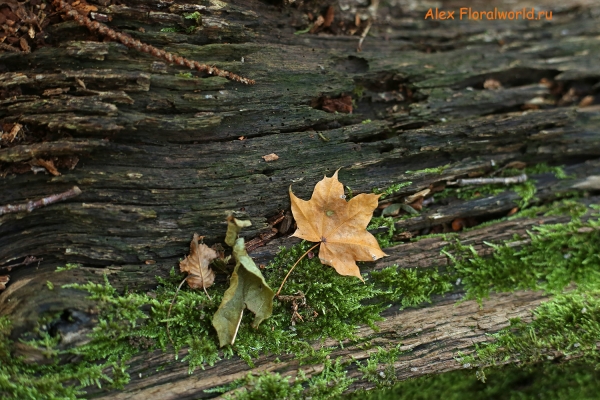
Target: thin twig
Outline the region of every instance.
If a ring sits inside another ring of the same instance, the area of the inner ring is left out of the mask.
[[[526,174],[522,174],[520,175],[511,177],[499,178],[483,178],[463,179],[459,179],[454,182],[448,182],[447,185],[461,186],[476,185],[498,184],[502,184],[506,185],[515,184],[526,182],[528,178]]]
[[[215,75],[246,84],[252,85],[256,82],[251,79],[245,78],[231,72],[222,70],[215,67],[206,65],[165,51],[144,43],[123,33],[117,32],[103,24],[92,20],[81,14],[64,0],[54,0],[53,4],[61,11],[81,25],[87,27],[91,32],[96,32],[113,40],[116,40],[128,47],[144,52],[178,65],[187,67],[201,72],[205,72],[211,75]]]
[[[60,193],[51,195],[35,201],[30,201],[26,203],[19,204],[13,205],[8,205],[0,206],[0,216],[4,215],[4,214],[21,212],[25,211],[30,212],[36,209],[55,203],[69,199],[77,196],[82,193],[80,189],[75,185],[73,188],[67,191]]]
[[[11,272],[12,268],[14,268],[22,265],[26,266],[37,261],[38,262],[38,266],[41,261],[43,261],[43,258],[39,258],[39,259],[34,256],[26,256],[24,260],[22,262],[15,264],[0,267],[0,269],[6,269]]]
[[[371,0],[370,6],[368,7],[369,17],[367,25],[361,35],[359,41],[357,48],[357,52],[362,52],[362,44],[369,32],[373,22],[376,18],[380,0]]]
[[[320,245],[321,242],[319,242],[305,252],[296,262],[288,272],[283,281],[275,296],[276,297],[278,297],[280,292],[281,292],[283,286],[291,273],[296,266],[309,252],[315,248]]]
[[[166,331],[169,339],[174,348],[175,346],[174,342],[172,339],[169,328],[169,319],[172,307],[173,307],[174,303],[179,291],[187,279],[187,276],[179,285],[176,291],[171,303],[168,311],[167,318]]]
[[[361,52],[362,50],[362,44],[368,33],[371,27],[373,21],[369,20],[366,27],[365,28],[360,37],[357,47],[357,52]]]

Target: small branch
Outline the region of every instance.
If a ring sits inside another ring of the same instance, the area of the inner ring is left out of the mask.
[[[512,177],[500,178],[485,178],[463,179],[459,179],[454,182],[448,182],[447,185],[461,186],[476,185],[498,184],[502,184],[506,185],[515,184],[526,182],[528,178],[526,174],[522,174],[517,176]]]
[[[218,68],[187,59],[146,44],[123,33],[117,32],[103,24],[92,20],[81,14],[64,0],[54,0],[54,5],[68,16],[74,19],[76,22],[92,31],[108,37],[113,40],[116,40],[128,47],[144,52],[165,60],[171,63],[183,66],[213,75],[219,76],[242,83],[251,85],[256,82],[251,79],[245,78],[231,72],[218,69]]]
[[[43,258],[39,258],[39,259],[34,256],[28,256],[20,263],[0,267],[0,269],[6,269],[10,272],[13,268],[24,265],[25,266],[35,262],[38,262],[38,266],[41,261],[43,261]]]
[[[367,25],[361,35],[357,47],[357,52],[362,52],[362,44],[369,32],[373,22],[376,18],[380,0],[371,0],[371,4],[368,8],[369,14],[369,19]]]
[[[81,194],[81,190],[75,185],[73,188],[67,191],[60,193],[51,195],[38,200],[32,201],[25,203],[14,205],[8,205],[0,206],[0,216],[5,214],[23,212],[23,211],[30,212],[36,209],[55,203],[69,199],[77,196]]]

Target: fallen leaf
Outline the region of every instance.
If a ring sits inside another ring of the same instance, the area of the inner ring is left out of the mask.
[[[5,276],[0,276],[0,291],[5,289],[6,288],[6,284],[10,281],[10,277],[7,275],[3,275]]]
[[[180,262],[180,272],[186,272],[189,274],[186,280],[191,289],[196,289],[200,288],[205,289],[211,286],[214,282],[215,276],[213,271],[209,267],[210,262],[214,259],[218,257],[216,251],[202,243],[197,243],[200,238],[197,234],[194,234],[190,246],[190,253],[184,260]]]
[[[243,238],[237,238],[233,246],[233,255],[236,261],[236,266],[230,278],[230,285],[224,294],[223,299],[211,322],[219,335],[220,348],[228,344],[233,345],[242,319],[244,308],[248,309],[256,315],[252,324],[255,329],[272,314],[273,301],[274,293],[267,284],[262,274],[250,256],[248,256]],[[247,226],[249,221],[240,221],[232,217],[228,217],[228,225],[227,238],[236,237],[241,229],[240,224]]]
[[[372,217],[373,211],[377,208],[379,195],[373,194],[359,194],[347,202],[345,198],[343,185],[338,181],[338,171],[330,178],[325,178],[316,184],[311,199],[307,201],[300,199],[293,194],[290,186],[290,195],[293,214],[298,227],[293,236],[313,242],[320,242],[319,258],[323,264],[330,265],[341,275],[355,276],[362,280],[356,261],[373,261],[387,255],[380,248],[374,236],[365,230]]]
[[[59,176],[61,175],[59,171],[56,168],[53,161],[52,160],[36,159],[35,161],[37,165],[38,165],[45,168],[48,172],[54,176]]]
[[[269,154],[261,157],[267,162],[269,162],[274,161],[279,159],[279,155],[278,157],[275,153],[270,153],[272,154]]]

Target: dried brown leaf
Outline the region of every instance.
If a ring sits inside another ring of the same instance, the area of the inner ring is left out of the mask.
[[[35,162],[38,165],[45,168],[48,172],[54,176],[59,176],[61,175],[59,171],[56,168],[53,161],[52,160],[36,159]]]
[[[337,172],[330,178],[325,178],[316,184],[311,200],[307,201],[298,198],[290,191],[292,211],[298,227],[297,231],[292,235],[313,242],[320,242],[319,257],[322,263],[333,267],[341,275],[355,276],[362,280],[356,261],[373,261],[387,255],[380,248],[374,236],[368,232],[366,228],[378,203],[379,195],[371,194],[360,194],[354,197],[349,202],[345,200],[343,184],[338,181]]]
[[[191,288],[195,289],[200,288],[206,289],[214,283],[215,276],[213,271],[209,267],[210,262],[218,256],[217,252],[209,247],[202,243],[198,244],[198,240],[201,238],[195,233],[190,244],[190,253],[184,260],[180,262],[180,270],[189,274],[186,280]]]

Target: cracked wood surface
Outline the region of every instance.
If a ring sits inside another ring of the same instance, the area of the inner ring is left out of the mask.
[[[423,20],[424,12],[403,1],[394,9],[383,8],[361,53],[355,53],[358,37],[292,34],[304,26],[301,12],[256,1],[173,3],[161,10],[153,0],[132,0],[120,5],[99,6],[99,12],[113,17],[110,26],[156,46],[257,80],[252,88],[217,77],[186,77],[187,70],[169,65],[116,43],[99,41],[71,20],[48,26],[48,44],[27,54],[0,52],[0,117],[3,124],[23,124],[25,136],[0,152],[0,204],[18,204],[77,186],[83,191],[78,198],[25,214],[0,215],[0,266],[10,265],[32,255],[45,261],[13,269],[9,286],[0,296],[0,313],[14,316],[14,337],[32,328],[42,314],[73,308],[87,311],[91,306],[82,292],[66,289],[49,293],[46,283],[50,276],[55,285],[101,279],[105,273],[115,286],[142,290],[155,284],[154,275],[165,275],[186,252],[192,232],[202,233],[210,243],[222,239],[224,214],[229,210],[243,211],[253,222],[253,228],[242,234],[248,239],[268,230],[267,217],[289,208],[287,189],[291,183],[297,196],[307,198],[318,180],[342,166],[339,179],[357,194],[404,181],[413,182],[395,195],[398,199],[434,184],[488,171],[512,161],[567,163],[572,178],[560,182],[549,175],[536,176],[537,201],[544,202],[600,177],[600,106],[581,107],[564,95],[569,92],[598,95],[600,75],[599,7],[593,2],[561,9],[551,21],[461,21],[451,25]],[[520,198],[507,191],[498,196],[428,208],[422,215],[397,222],[397,228],[415,231],[466,216],[505,215]],[[385,250],[391,255],[384,264],[396,263],[403,267],[445,265],[441,240],[428,239]],[[152,381],[134,380],[122,395],[132,395],[143,387],[181,384],[186,397],[200,397],[202,388],[194,383],[210,370],[188,377],[185,368],[174,362]],[[532,292],[493,296],[498,308],[485,310],[486,332],[493,332],[506,324],[504,307],[514,302],[518,313],[527,314],[543,297]],[[433,347],[420,355],[432,365],[428,373],[460,367],[451,360],[451,344],[483,339],[483,333],[460,331],[462,316],[447,320],[455,335],[437,343],[428,335],[431,346],[450,346],[437,364]],[[489,251],[481,241],[505,240],[540,220],[510,221],[460,234],[482,252]],[[38,157],[79,157],[79,164],[58,176],[28,172],[28,162]],[[328,113],[312,106],[318,98],[352,94],[355,100],[354,114]],[[194,35],[160,32],[161,28],[190,24],[182,15],[193,10],[203,13],[202,24]],[[425,308],[401,311],[416,321],[437,310],[451,310],[456,293]],[[293,245],[294,239],[279,238],[252,253],[261,263],[271,260],[279,245]],[[218,371],[245,371],[249,368],[237,359],[215,365]],[[76,261],[86,266],[66,274],[52,275],[57,265]],[[426,373],[414,358],[416,372],[397,364],[400,378]],[[503,87],[489,91],[482,86],[487,79],[499,80]],[[142,354],[145,363],[172,357],[164,354]],[[447,165],[442,173],[412,173],[408,172]],[[267,164],[261,157],[275,152],[280,159]],[[478,311],[463,303],[465,313]]]

